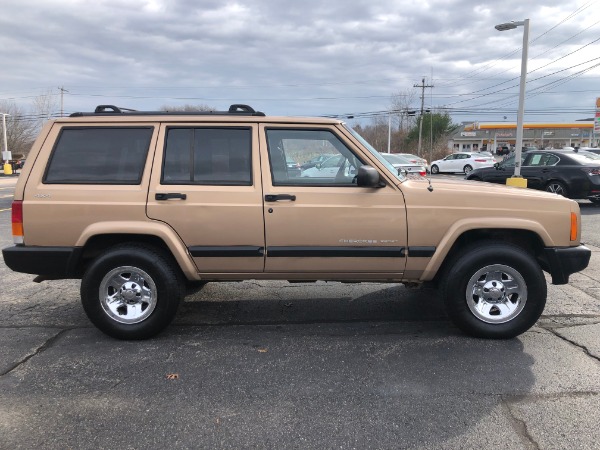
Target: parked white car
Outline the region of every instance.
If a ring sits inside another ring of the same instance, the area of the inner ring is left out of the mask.
[[[496,162],[494,158],[477,152],[458,152],[449,155],[443,159],[434,161],[431,164],[431,173],[435,174],[443,172],[454,173],[462,172],[467,174],[475,169],[493,166]]]

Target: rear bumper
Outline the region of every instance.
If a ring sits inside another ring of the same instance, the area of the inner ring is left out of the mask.
[[[552,283],[556,285],[564,284],[568,283],[570,274],[578,272],[586,268],[589,263],[592,251],[583,245],[576,246],[578,247],[554,248],[545,248],[543,252],[542,261],[542,266],[552,277]]]
[[[3,258],[6,264],[12,271],[45,276],[49,278],[78,278],[77,274],[77,268],[81,251],[81,247],[34,247],[18,245],[2,249]]]

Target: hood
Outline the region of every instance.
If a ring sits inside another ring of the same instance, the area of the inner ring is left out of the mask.
[[[549,209],[571,209],[567,204],[574,201],[553,193],[537,190],[476,181],[453,179],[431,179],[432,193],[427,190],[429,183],[427,178],[411,179],[402,183],[400,187],[406,195],[409,191],[416,193],[423,194],[423,199],[428,203],[438,203],[446,201],[460,207],[478,207],[482,209],[497,208],[521,209],[542,208],[540,202],[546,204],[555,204]],[[429,194],[429,198],[425,194]]]

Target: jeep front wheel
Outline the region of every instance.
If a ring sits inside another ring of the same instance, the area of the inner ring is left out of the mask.
[[[474,244],[462,251],[451,263],[441,283],[442,293],[448,313],[454,324],[464,332],[475,337],[505,339],[514,337],[524,332],[536,323],[543,311],[546,300],[546,282],[541,269],[534,257],[522,249],[512,244],[486,241]]]
[[[93,261],[84,274],[81,286],[81,297],[84,310],[92,323],[107,335],[120,339],[144,339],[154,336],[167,327],[174,317],[183,294],[185,286],[181,276],[178,271],[165,255],[155,249],[134,245],[122,245],[109,250]]]

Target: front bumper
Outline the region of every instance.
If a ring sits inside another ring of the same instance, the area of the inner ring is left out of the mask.
[[[552,277],[552,283],[556,285],[564,284],[568,283],[570,274],[578,272],[586,268],[589,263],[592,251],[583,245],[575,247],[566,247],[562,248],[554,247],[544,249],[541,262],[544,270],[550,273]]]

